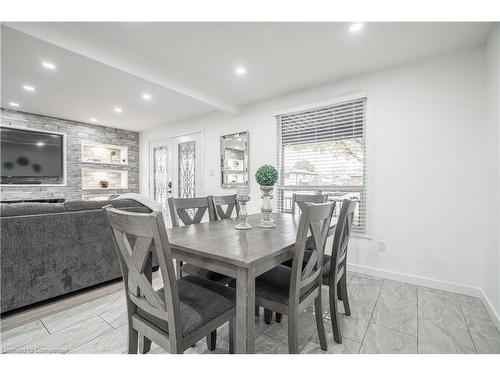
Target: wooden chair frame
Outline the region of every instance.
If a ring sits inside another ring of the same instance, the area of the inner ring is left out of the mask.
[[[292,214],[296,214],[296,205],[298,205],[300,209],[301,208],[300,206],[304,203],[326,203],[328,199],[328,195],[326,194],[299,194],[293,193],[292,198],[292,203],[291,212]]]
[[[240,216],[239,215],[240,207],[238,200],[236,198],[236,194],[232,195],[222,196],[212,196],[213,205],[212,206],[214,210],[213,216],[214,216],[216,220],[228,219],[232,217],[233,211],[236,211],[236,217]],[[226,210],[221,206],[227,205]]]
[[[322,279],[323,285],[329,286],[329,299],[332,328],[335,342],[342,343],[341,331],[339,321],[339,315],[337,303],[337,299],[342,300],[344,307],[345,315],[351,316],[347,286],[346,270],[348,245],[351,233],[354,214],[357,202],[346,199],[344,199],[342,205],[337,224],[333,243],[330,267],[330,271],[328,277]]]
[[[297,233],[292,264],[288,304],[281,303],[256,295],[256,305],[288,316],[288,338],[289,350],[291,354],[299,352],[297,327],[299,312],[314,301],[316,321],[321,348],[327,351],[327,345],[322,314],[322,289],[323,255],[335,204],[331,202],[318,204],[304,203]],[[314,247],[313,253],[304,268],[303,265],[304,255],[310,231]],[[307,295],[300,301],[301,290],[309,287],[314,285]]]
[[[127,212],[114,209],[110,206],[104,207],[107,219],[112,229],[113,237],[118,255],[125,288],[129,331],[128,340],[128,352],[137,354],[140,334],[141,338],[141,352],[145,353],[150,350],[151,340],[172,353],[181,353],[228,321],[230,325],[230,351],[234,349],[234,331],[235,307],[190,334],[184,337],[181,321],[179,296],[177,287],[177,283],[170,246],[161,212],[155,212],[148,214]],[[164,301],[158,296],[151,283],[151,267],[152,251],[155,251],[158,258],[164,289]],[[163,330],[142,317],[137,312],[138,307],[150,314],[167,322]],[[135,243],[131,245],[129,237],[135,237]],[[168,335],[166,332],[168,326]]]

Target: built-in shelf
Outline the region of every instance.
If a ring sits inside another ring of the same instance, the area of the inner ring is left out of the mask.
[[[105,190],[128,189],[128,170],[92,168],[82,168],[82,190]]]
[[[91,143],[82,141],[81,158],[81,163],[99,164],[128,165],[128,147],[124,146],[114,145],[101,144],[97,143]]]
[[[112,194],[89,194],[85,195],[82,195],[82,200],[89,201],[98,201],[109,200],[109,199]]]

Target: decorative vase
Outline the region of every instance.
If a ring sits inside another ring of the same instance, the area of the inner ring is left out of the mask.
[[[236,198],[240,205],[239,220],[238,224],[235,225],[235,229],[242,230],[247,230],[253,228],[247,221],[248,214],[247,212],[246,205],[250,198],[249,193],[249,189],[248,185],[244,184],[237,185],[237,194]]]
[[[273,186],[260,186],[262,193],[262,202],[261,211],[263,215],[258,227],[265,228],[273,228],[276,226],[274,221],[271,216],[272,211],[272,207],[271,202],[272,196],[271,194],[273,190]]]

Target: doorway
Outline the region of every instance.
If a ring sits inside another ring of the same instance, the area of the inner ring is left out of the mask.
[[[203,136],[202,132],[193,133],[150,142],[150,154],[149,197],[162,204],[164,218],[169,221],[168,203],[167,202],[169,197],[182,198],[189,198],[203,196],[203,185],[202,180],[203,172]]]

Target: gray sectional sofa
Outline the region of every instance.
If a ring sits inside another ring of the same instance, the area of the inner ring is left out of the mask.
[[[133,200],[115,200],[113,201],[70,201],[63,203],[13,203],[0,205],[1,238],[0,275],[0,312],[3,313],[122,277],[120,268],[110,229],[107,223],[102,207],[109,204],[118,209],[135,212],[151,212],[148,208]]]

